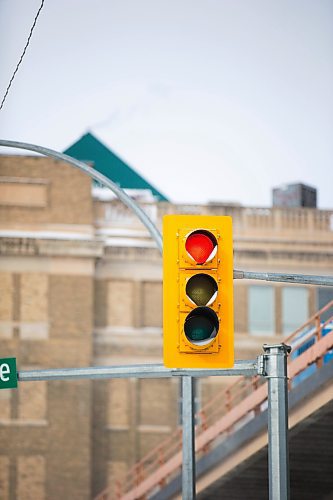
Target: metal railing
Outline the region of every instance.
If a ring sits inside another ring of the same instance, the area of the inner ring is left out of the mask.
[[[255,376],[250,378],[241,377],[233,384],[218,393],[197,412],[196,441],[195,445],[197,457],[207,453],[223,439],[246,423],[250,419],[267,409],[267,381],[262,377]],[[125,500],[132,500],[148,496],[162,488],[174,477],[179,473],[182,463],[182,431],[180,427],[132,467],[128,471],[123,481],[116,481],[113,487],[107,488],[98,495],[94,500],[108,500],[112,499]],[[289,389],[293,388],[301,381],[333,358],[333,301],[331,301],[288,337],[284,341],[293,347],[293,352],[289,359],[288,367]],[[323,314],[329,317],[325,320],[321,319]]]

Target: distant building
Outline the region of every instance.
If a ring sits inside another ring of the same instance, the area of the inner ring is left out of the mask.
[[[103,144],[91,133],[87,133],[63,152],[79,160],[92,164],[94,168],[124,189],[146,190],[150,190],[157,201],[169,201],[166,197],[107,147]]]
[[[300,207],[317,208],[317,192],[316,188],[300,183],[293,184],[287,184],[273,189],[273,207]]]
[[[162,358],[162,269],[161,256],[148,232],[134,214],[112,195],[91,184],[90,178],[63,162],[36,156],[0,155],[0,358],[16,356],[19,369],[32,369],[160,363]],[[109,498],[117,498],[117,480],[122,480],[130,467],[179,427],[177,411],[181,403],[181,388],[178,378],[166,379],[132,379],[20,382],[18,390],[0,390],[0,500],[41,500],[90,500],[106,486],[113,488]],[[292,210],[218,205],[175,205],[154,200],[149,192],[134,183],[130,187],[140,189],[131,193],[160,229],[164,214],[175,213],[233,216],[234,268],[240,270],[331,275],[333,267],[333,233],[331,229],[332,211],[300,208]],[[235,284],[235,337],[236,359],[253,359],[260,353],[264,342],[279,343],[333,297],[333,288],[236,279]],[[233,378],[229,377],[201,378],[196,384],[197,404],[205,404]],[[76,157],[95,161],[96,168],[101,166],[88,150]],[[100,144],[90,135],[83,143]],[[107,148],[100,146],[105,158],[109,157]]]

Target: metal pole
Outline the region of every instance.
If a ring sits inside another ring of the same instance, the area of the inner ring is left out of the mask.
[[[182,376],[182,383],[182,450],[183,454],[182,459],[182,500],[191,500],[195,499],[195,427],[194,416],[195,412],[194,407],[194,378],[190,376]]]
[[[268,380],[268,453],[269,479],[269,500],[289,500],[290,496],[289,473],[288,429],[288,397],[287,374],[287,355],[291,351],[291,347],[284,344],[277,344],[273,345],[264,345],[265,375]]]
[[[253,272],[249,271],[233,270],[233,279],[243,279],[260,280],[276,282],[281,282],[294,283],[315,285],[326,286],[333,286],[333,276],[321,275],[305,275],[301,274],[279,273]]]
[[[234,367],[226,369],[181,369],[177,368],[173,369],[166,368],[161,364],[124,365],[116,366],[106,366],[50,369],[34,370],[18,370],[17,377],[19,382],[49,380],[97,379],[126,378],[166,378],[182,376],[200,377],[215,376],[238,376],[240,375],[249,377],[261,374],[258,364],[258,360],[239,360],[235,362]]]

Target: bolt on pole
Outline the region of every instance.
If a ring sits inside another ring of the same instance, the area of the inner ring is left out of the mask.
[[[276,344],[272,345],[264,345],[265,376],[268,380],[268,456],[269,478],[269,500],[289,500],[290,496],[289,463],[288,436],[288,397],[287,374],[287,357],[292,348],[284,344]]]

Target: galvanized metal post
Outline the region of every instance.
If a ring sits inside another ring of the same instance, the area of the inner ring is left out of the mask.
[[[190,376],[182,376],[182,426],[183,430],[182,437],[182,450],[183,454],[182,461],[182,500],[195,500],[195,423],[194,416],[195,412],[194,405],[194,378]]]
[[[291,350],[290,346],[283,344],[277,344],[273,345],[264,345],[265,375],[268,380],[268,455],[269,477],[269,500],[289,500],[290,496],[289,473],[288,429],[288,397],[287,374],[287,355]]]

